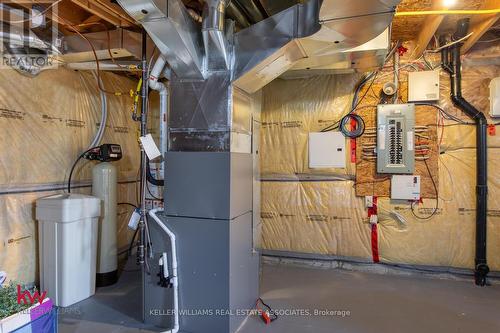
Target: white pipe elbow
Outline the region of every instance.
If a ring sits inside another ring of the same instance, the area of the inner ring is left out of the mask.
[[[151,71],[148,82],[149,82],[149,87],[153,90],[160,91],[158,92],[166,91],[166,86],[162,83],[158,81],[165,67],[166,63],[166,58],[161,53],[160,55],[156,61]]]

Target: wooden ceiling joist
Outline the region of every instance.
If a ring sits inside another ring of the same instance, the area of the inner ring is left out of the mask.
[[[421,29],[416,39],[415,48],[413,55],[414,59],[420,58],[426,49],[435,34],[439,28],[445,16],[443,15],[430,15],[425,18],[422,24]],[[432,0],[432,10],[441,9],[441,0]]]
[[[461,50],[462,54],[466,53],[496,22],[500,18],[500,14],[491,14],[487,15],[478,15],[471,18],[469,32],[473,33],[467,40],[463,46]],[[500,8],[500,0],[485,0],[485,1],[481,9],[493,9]]]
[[[70,1],[83,9],[105,21],[115,26],[120,27],[131,27],[136,25],[131,18],[127,16],[127,14],[120,8],[112,5],[110,1],[96,0],[91,1],[87,0],[72,0]]]

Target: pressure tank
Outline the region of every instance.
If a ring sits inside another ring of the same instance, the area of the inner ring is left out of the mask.
[[[96,278],[96,287],[108,286],[116,283],[118,278],[117,271],[117,170],[115,166],[108,162],[102,162],[94,166],[92,172],[92,195],[101,199],[102,208],[99,223]]]

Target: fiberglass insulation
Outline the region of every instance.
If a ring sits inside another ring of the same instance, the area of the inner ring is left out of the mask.
[[[276,80],[263,89],[261,143],[262,207],[261,217],[263,234],[262,248],[268,250],[358,258],[372,260],[370,229],[363,198],[355,196],[353,179],[341,180],[337,178],[354,175],[355,166],[349,162],[346,169],[328,169],[312,170],[308,168],[308,152],[307,143],[308,133],[318,131],[325,127],[325,121],[338,119],[349,110],[355,83],[359,80],[359,75],[336,75],[294,80]],[[475,126],[453,126],[445,127],[439,162],[439,210],[431,220],[418,220],[411,213],[409,203],[394,204],[387,198],[379,198],[379,239],[378,244],[381,262],[473,268],[475,247]],[[496,171],[500,169],[499,136],[489,136],[489,202],[488,225],[488,262],[492,270],[500,271],[500,184]],[[463,79],[464,96],[481,110],[489,110],[489,81],[500,74],[500,69],[496,66],[464,68]],[[441,77],[441,105],[451,113],[459,115],[466,121],[470,121],[454,108],[449,99],[449,79],[444,73]],[[432,212],[436,204],[435,200],[429,199],[415,208],[418,214],[425,216]],[[391,216],[392,211],[399,213],[405,219],[401,223]],[[400,80],[406,80],[406,75],[402,74]],[[390,80],[393,76],[386,76],[385,80]]]
[[[38,198],[63,192],[62,190],[52,191],[42,191],[47,187],[60,186],[67,181],[70,168],[79,153],[88,147],[97,130],[101,115],[101,104],[94,77],[91,72],[80,72],[63,69],[45,71],[35,78],[26,77],[12,70],[0,70],[0,192],[24,192],[0,195],[0,271],[6,271],[10,279],[25,283],[35,282],[37,278],[38,247],[37,223],[34,219],[35,213],[35,202]],[[119,172],[118,202],[136,202],[136,184],[140,155],[137,139],[137,124],[131,120],[131,98],[126,94],[120,97],[108,95],[108,119],[102,143],[116,143],[122,145],[123,159],[115,163]],[[138,84],[135,80],[104,72],[103,76],[104,86],[109,90],[127,92]],[[87,186],[73,191],[89,194],[92,162],[81,162],[75,172],[73,183]],[[130,209],[126,206],[119,206],[118,247],[127,247],[131,234],[126,227]]]

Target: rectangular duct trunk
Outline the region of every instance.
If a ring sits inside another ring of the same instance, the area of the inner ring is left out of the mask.
[[[169,151],[185,151],[242,152],[251,153],[252,100],[250,96],[232,85],[229,72],[215,72],[204,81],[172,79],[171,84],[171,106],[168,119],[169,127]]]

